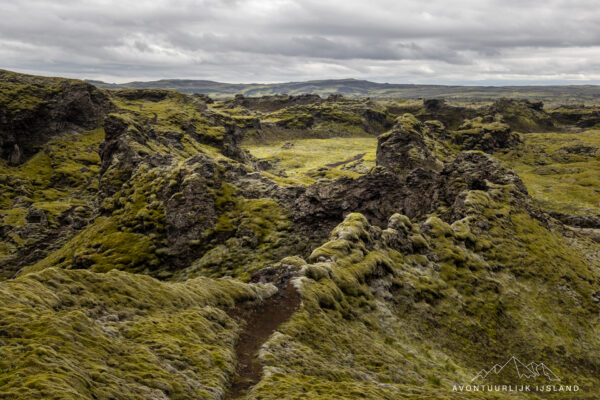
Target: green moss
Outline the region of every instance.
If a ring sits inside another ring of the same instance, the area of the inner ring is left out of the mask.
[[[532,359],[542,359],[566,382],[583,382],[584,391],[593,391],[598,383],[582,377],[581,371],[588,367],[563,354],[578,354],[577,359],[597,365],[600,360],[585,349],[600,345],[592,323],[583,316],[592,313],[591,291],[599,275],[579,253],[509,200],[513,187],[495,188],[489,192],[475,191],[466,193],[468,216],[449,225],[434,215],[419,227],[402,215],[392,216],[387,230],[382,231],[370,226],[361,214],[352,214],[332,232],[331,240],[314,251],[296,284],[303,298],[302,307],[263,347],[260,357],[264,365],[265,377],[251,392],[250,398],[292,398],[298,389],[308,398],[329,397],[350,398],[359,394],[365,398],[465,398],[466,393],[452,393],[452,384],[467,383],[482,368],[500,361],[509,353]],[[393,235],[415,235],[419,231],[425,232],[421,239],[429,244],[412,249],[423,254],[402,254],[381,244],[381,237]],[[474,398],[491,398],[490,393],[471,393]],[[509,398],[510,394],[496,393],[497,398]],[[563,313],[557,309],[579,311]]]
[[[527,187],[529,192],[544,208],[555,211],[580,214],[596,214],[600,213],[599,191],[600,162],[596,152],[569,152],[565,150],[579,146],[587,146],[591,148],[600,149],[600,130],[589,130],[578,134],[553,132],[545,133],[533,133],[522,135],[525,145],[521,148],[497,156],[511,166],[519,175]]]
[[[377,138],[347,138],[313,139],[292,140],[288,142],[294,145],[290,148],[282,148],[284,142],[278,142],[267,145],[248,145],[244,146],[255,157],[268,160],[277,166],[275,170],[264,172],[265,176],[273,179],[282,184],[300,184],[304,185],[312,183],[321,178],[333,179],[344,176],[354,178],[364,174],[348,168],[355,160],[353,159],[360,155],[365,172],[375,165],[375,158]],[[276,176],[279,167],[285,175]]]
[[[148,277],[113,271],[107,274],[97,274],[92,272],[47,269],[14,280],[0,283],[0,323],[4,332],[0,352],[0,391],[10,399],[87,398],[115,398],[146,399],[153,396],[176,399],[193,398],[210,398],[216,393],[224,393],[235,367],[234,345],[240,327],[222,310],[239,302],[261,298],[268,293],[266,289],[229,280],[194,279],[182,284],[165,284]]]
[[[274,200],[265,198],[257,199],[247,199],[239,195],[237,187],[224,182],[215,192],[215,203],[219,216],[214,227],[210,228],[203,232],[198,244],[203,246],[202,256],[193,262],[191,267],[181,272],[179,279],[184,279],[198,275],[213,276],[231,275],[246,281],[256,271],[277,261],[290,252],[297,244],[297,239],[291,233],[291,223],[286,211]]]
[[[215,126],[201,113],[202,109],[200,105],[193,97],[176,92],[168,92],[168,95],[158,101],[154,101],[145,99],[131,100],[125,97],[120,97],[117,91],[114,100],[115,104],[123,110],[127,110],[135,118],[150,122],[159,131],[187,132],[192,127],[196,134],[217,140],[222,140],[225,131],[223,127]]]
[[[0,106],[7,110],[9,114],[15,115],[23,111],[31,111],[36,109],[47,101],[47,99],[59,92],[63,83],[74,82],[68,79],[40,77],[20,74],[4,70],[0,70]]]
[[[59,225],[59,217],[64,213],[80,206],[92,207],[98,186],[98,175],[100,167],[100,159],[98,155],[99,144],[104,138],[104,129],[97,129],[88,132],[59,136],[45,144],[43,149],[20,166],[8,166],[2,160],[0,175],[0,221],[13,229],[6,247],[8,260],[12,260],[26,245],[32,245],[41,237],[22,230],[26,223],[26,216],[29,208],[45,211],[48,224],[38,229],[46,230],[57,229]],[[81,218],[87,218],[89,211],[79,213]]]

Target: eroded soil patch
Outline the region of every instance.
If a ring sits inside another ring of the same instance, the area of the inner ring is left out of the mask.
[[[257,353],[260,347],[279,326],[288,319],[298,308],[300,304],[300,297],[291,283],[287,282],[286,286],[274,295],[259,304],[248,305],[236,308],[228,312],[230,316],[243,321],[244,327],[235,349],[238,363],[235,377],[225,399],[235,399],[243,397],[251,387],[255,385],[261,379],[262,367],[257,357]]]

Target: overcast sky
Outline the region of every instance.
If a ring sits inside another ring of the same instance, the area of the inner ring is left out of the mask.
[[[337,78],[354,78],[396,83],[496,84],[557,83],[600,83],[600,7],[597,1],[587,0],[497,0],[411,1],[393,0],[249,0],[173,0],[169,1],[153,0],[0,0],[0,68],[40,74],[96,79],[112,82],[166,78],[188,78],[235,82],[274,82]]]

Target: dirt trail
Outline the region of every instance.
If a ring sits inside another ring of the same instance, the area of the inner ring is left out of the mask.
[[[233,399],[244,398],[249,389],[261,379],[262,367],[257,357],[257,353],[262,344],[268,339],[270,335],[298,309],[301,300],[299,295],[291,283],[287,282],[286,286],[275,294],[261,303],[251,306],[238,307],[229,312],[229,316],[246,321],[235,349],[238,363],[234,380],[224,399],[228,400]]]

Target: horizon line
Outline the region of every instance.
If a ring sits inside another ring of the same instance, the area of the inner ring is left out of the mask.
[[[152,77],[137,78],[133,77],[110,81],[116,77],[106,78],[98,78],[84,77],[85,73],[78,74],[58,73],[36,71],[29,69],[12,69],[0,66],[0,70],[29,75],[70,79],[77,79],[85,81],[93,81],[108,84],[121,85],[133,83],[144,83],[162,81],[204,81],[223,84],[236,85],[271,85],[301,83],[336,81],[351,81],[366,82],[384,85],[440,86],[445,87],[493,87],[497,88],[506,87],[547,87],[592,86],[590,87],[600,86],[600,81],[589,81],[569,80],[549,81],[527,80],[519,81],[485,80],[462,82],[429,82],[425,83],[407,82],[391,82],[376,78],[339,77],[333,78],[318,78],[302,80],[297,80],[237,82],[217,79],[190,77],[163,77],[151,78]]]

